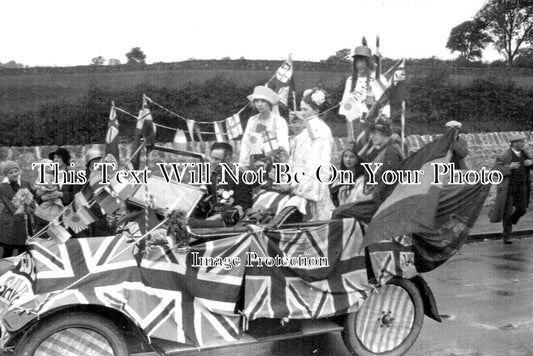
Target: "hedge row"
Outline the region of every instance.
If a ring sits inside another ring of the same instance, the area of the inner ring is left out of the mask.
[[[252,92],[254,86],[243,86],[219,76],[201,83],[191,83],[180,89],[172,89],[154,86],[142,85],[126,90],[111,90],[92,84],[82,99],[71,100],[61,99],[43,104],[33,109],[23,109],[0,113],[0,146],[66,145],[100,143],[104,142],[111,100],[115,101],[116,105],[134,114],[140,109],[143,92],[162,105],[184,117],[200,121],[211,121],[220,120],[235,113],[247,103],[246,96]],[[448,71],[436,70],[426,77],[412,79],[407,82],[408,90],[406,122],[408,134],[425,134],[439,132],[445,121],[452,119],[462,121],[470,132],[505,131],[532,129],[528,123],[533,122],[533,90],[520,88],[504,78],[479,78],[467,85],[451,84]],[[151,106],[155,122],[171,127],[186,128],[185,122],[156,107]],[[131,140],[135,125],[135,119],[119,113],[120,134],[123,141]],[[334,135],[345,136],[345,120],[334,112],[328,119]],[[160,141],[171,141],[175,132],[161,128],[156,138]],[[344,87],[340,85],[335,88],[327,88],[334,102],[340,101]],[[243,121],[254,113],[249,107],[241,115]],[[399,111],[396,105],[393,116],[395,120],[399,121]],[[211,125],[202,125],[202,131],[212,131]]]

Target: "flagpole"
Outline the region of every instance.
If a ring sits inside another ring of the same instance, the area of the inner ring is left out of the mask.
[[[381,74],[381,62],[380,43],[380,38],[378,34],[376,37],[376,63],[376,80],[378,80],[380,78]]]
[[[293,104],[293,108],[296,113],[297,109],[297,106],[296,93],[294,81],[294,70],[291,77],[292,90],[293,88],[292,92]]]
[[[353,93],[356,87],[358,72],[357,70],[355,57],[351,57],[353,58],[352,71],[352,76],[350,93]],[[347,120],[348,137],[348,141],[351,142],[355,142],[355,136],[354,131],[353,124],[351,121]]]
[[[402,101],[401,103],[402,107],[401,112],[401,148],[404,153],[405,151],[405,116],[406,106],[405,101]]]

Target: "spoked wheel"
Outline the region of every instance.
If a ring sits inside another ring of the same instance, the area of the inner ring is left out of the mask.
[[[417,289],[411,281],[395,277],[385,286],[378,288],[377,293],[372,293],[357,312],[348,315],[343,333],[343,339],[347,347],[352,354],[361,356],[378,355],[395,356],[404,354],[413,345],[421,330],[424,316],[423,301]]]
[[[64,314],[49,319],[38,325],[23,336],[17,346],[15,353],[17,355],[38,356],[49,356],[53,355],[62,356],[86,355],[88,356],[97,355],[128,356],[127,345],[118,328],[108,320],[104,318],[93,314],[85,313],[77,313],[75,314]]]

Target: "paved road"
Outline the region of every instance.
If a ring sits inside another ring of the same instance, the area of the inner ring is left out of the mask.
[[[499,241],[480,242],[467,245],[460,252],[444,265],[424,276],[434,292],[441,315],[447,316],[440,324],[425,317],[423,330],[414,346],[407,354],[412,356],[445,355],[533,355],[533,237],[516,240],[512,245],[504,245]],[[248,355],[262,356],[273,355],[350,355],[344,347],[339,333],[330,334],[292,340],[232,348],[201,353],[201,355],[229,355],[233,356]],[[185,355],[199,355],[199,353],[189,353]]]

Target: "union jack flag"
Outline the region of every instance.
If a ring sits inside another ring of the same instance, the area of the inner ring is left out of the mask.
[[[119,124],[117,119],[115,107],[113,102],[109,116],[108,130],[106,136],[105,155],[107,156],[108,154],[112,156],[116,162],[119,162],[119,148],[118,144],[119,140]]]
[[[240,258],[243,262],[250,243],[250,234],[242,234],[193,246],[189,254],[178,254],[167,246],[153,246],[143,255],[140,265],[132,253],[134,245],[130,235],[123,234],[117,236],[71,239],[65,244],[58,244],[53,241],[43,240],[33,242],[30,246],[30,253],[35,263],[36,274],[33,284],[35,299],[41,301],[35,311],[40,313],[62,306],[76,304],[96,304],[116,309],[127,315],[150,336],[200,346],[229,342],[238,339],[240,315],[234,313],[242,282],[245,265],[230,268],[193,266],[193,253],[200,257]]]
[[[303,319],[327,317],[356,311],[364,300],[371,289],[368,284],[364,254],[358,253],[362,240],[362,233],[359,223],[352,219],[332,221],[315,229],[271,232],[263,231],[260,237],[251,241],[249,262],[245,278],[245,304],[244,315],[250,320],[261,318],[280,318]],[[254,263],[255,256],[264,258],[277,256],[291,259],[300,255],[306,257],[299,265],[287,267],[270,267]],[[327,266],[311,266],[312,258],[326,258]],[[310,266],[304,266],[308,261]]]

